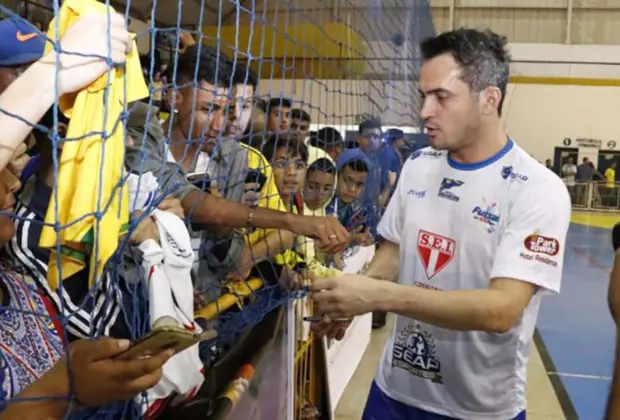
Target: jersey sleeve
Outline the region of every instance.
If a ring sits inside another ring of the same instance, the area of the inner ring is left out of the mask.
[[[525,185],[520,195],[510,208],[506,227],[501,237],[492,267],[491,278],[510,278],[538,285],[543,291],[559,293],[561,280],[567,232],[570,224],[571,204],[568,192],[564,184],[558,179],[552,179],[534,184],[535,179],[530,179],[531,185]]]
[[[404,223],[405,212],[403,207],[405,203],[407,190],[405,190],[407,176],[414,161],[408,160],[403,168],[401,176],[398,181],[393,194],[389,202],[378,226],[378,234],[385,239],[396,244],[400,244],[401,238],[401,234]]]

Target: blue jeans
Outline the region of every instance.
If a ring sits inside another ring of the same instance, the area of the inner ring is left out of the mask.
[[[455,420],[453,418],[438,414],[425,411],[399,402],[392,399],[382,392],[373,380],[362,418],[362,420]],[[512,420],[526,420],[526,412],[522,411]]]

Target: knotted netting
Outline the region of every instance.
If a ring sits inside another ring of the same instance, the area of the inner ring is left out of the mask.
[[[315,365],[317,345],[304,318],[312,315],[312,304],[304,292],[313,279],[357,271],[355,258],[360,248],[373,246],[389,180],[368,195],[373,164],[359,143],[374,142],[377,149],[391,148],[398,139],[400,159],[419,145],[412,141],[420,125],[420,100],[415,82],[420,64],[417,42],[434,33],[428,3],[420,0],[291,2],[283,1],[104,1],[4,1],[0,7],[6,21],[16,22],[17,41],[29,42],[24,23],[46,43],[46,53],[72,54],[59,46],[65,31],[91,10],[109,17],[115,11],[123,15],[135,37],[135,49],[121,68],[110,63],[107,74],[76,95],[61,97],[56,90],[54,104],[26,138],[27,154],[18,156],[5,170],[19,176],[22,186],[13,189],[17,200],[8,213],[16,230],[6,238],[2,256],[2,358],[3,402],[5,409],[24,399],[34,403],[55,396],[51,409],[75,418],[134,418],[145,417],[220,418],[317,418],[324,409],[319,368]],[[191,359],[166,372],[156,388],[133,399],[120,391],[129,380],[122,372],[108,382],[108,370],[88,370],[96,360],[61,356],[87,340],[97,346],[103,336],[139,342],[146,335],[164,331],[151,354],[192,340],[201,379],[195,380]],[[260,214],[262,208],[309,217],[336,217],[354,235],[343,252],[327,253],[312,238],[282,228],[273,213]],[[10,77],[3,89],[28,68],[35,59],[0,67]],[[54,383],[66,381],[72,397],[51,393],[41,380],[51,376]],[[99,375],[100,395],[94,396],[84,376]],[[286,337],[293,337],[292,366],[287,363]],[[252,412],[241,398],[251,382]],[[285,391],[292,380],[295,395],[289,400]],[[192,336],[197,329],[210,334]],[[2,110],[4,116],[21,117]]]

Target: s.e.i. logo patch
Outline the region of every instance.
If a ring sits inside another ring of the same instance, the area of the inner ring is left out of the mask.
[[[558,240],[554,238],[543,236],[535,233],[525,238],[524,243],[525,248],[531,252],[545,254],[551,256],[556,256],[560,251],[560,245]]]

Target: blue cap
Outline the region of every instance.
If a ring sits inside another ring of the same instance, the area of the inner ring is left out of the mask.
[[[0,67],[18,66],[34,62],[43,56],[45,46],[45,39],[37,30],[34,26],[22,19],[16,18],[14,19],[11,18],[0,21]]]

